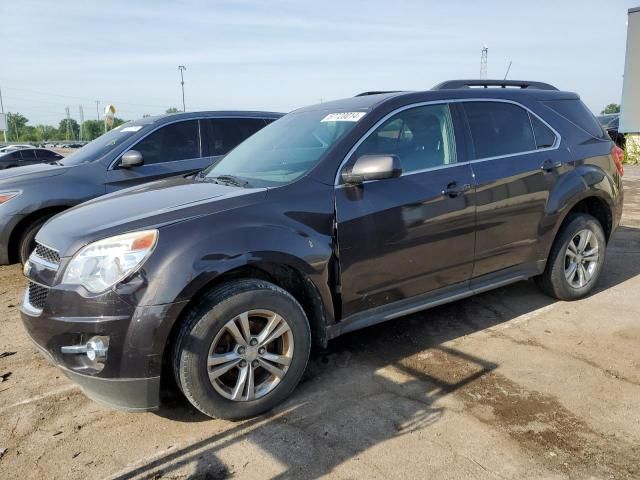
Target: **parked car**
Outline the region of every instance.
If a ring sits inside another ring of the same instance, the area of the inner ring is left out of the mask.
[[[604,114],[597,117],[598,120],[602,126],[607,132],[616,145],[623,149],[625,148],[626,140],[625,136],[618,131],[619,127],[620,113],[616,113],[614,114]]]
[[[170,176],[190,174],[201,170],[229,151],[246,138],[283,114],[266,112],[221,112],[193,112],[151,117],[128,123],[114,129],[54,164],[32,165],[0,172],[0,265],[20,261],[24,263],[35,246],[35,235],[42,225],[55,214],[90,199],[120,189]]]
[[[338,335],[532,277],[548,295],[564,300],[579,299],[592,291],[602,271],[608,241],[620,220],[623,202],[621,154],[577,95],[540,82],[450,81],[424,92],[365,95],[298,109],[258,132],[200,175],[174,178],[119,191],[64,212],[47,223],[36,236],[37,247],[24,269],[29,281],[21,309],[25,328],[41,350],[91,397],[104,404],[139,411],[159,407],[161,387],[175,380],[188,400],[206,415],[234,419],[261,414],[288,398],[304,373],[312,344],[322,347]]]
[[[13,151],[26,148],[32,148],[32,145],[25,145],[27,144],[21,145],[15,144],[13,145],[8,145],[1,148],[0,149],[0,153],[4,153]]]
[[[55,162],[61,160],[63,156],[50,150],[37,148],[26,148],[22,149],[18,149],[0,154],[0,170],[22,166],[36,164],[46,162]]]

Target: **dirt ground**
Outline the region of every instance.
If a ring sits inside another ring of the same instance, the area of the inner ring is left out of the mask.
[[[605,268],[596,292],[585,300],[569,303],[555,301],[540,294],[532,282],[524,282],[349,335],[332,342],[327,353],[313,358],[308,376],[286,404],[266,416],[238,423],[207,419],[183,403],[154,413],[134,414],[111,411],[92,402],[37,353],[24,332],[17,313],[24,283],[19,266],[0,268],[0,478],[289,478],[546,478],[640,478],[640,298],[640,168],[627,168],[624,222],[608,248]]]

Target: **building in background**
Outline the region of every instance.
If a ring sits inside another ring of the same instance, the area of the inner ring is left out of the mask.
[[[640,155],[640,7],[636,7],[628,10],[628,22],[626,54],[622,98],[621,103],[621,115],[619,128],[619,132],[627,134],[627,139],[626,144],[628,152],[633,152],[637,155]]]

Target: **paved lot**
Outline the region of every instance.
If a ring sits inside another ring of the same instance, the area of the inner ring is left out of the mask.
[[[19,322],[18,309],[23,283],[18,266],[0,268],[0,379],[0,472],[0,478],[314,478],[318,477],[355,478],[640,478],[640,168],[627,168],[624,224],[610,245],[605,269],[596,294],[576,303],[556,302],[540,294],[532,282],[525,282],[346,336],[333,342],[328,353],[312,360],[309,377],[285,405],[265,417],[237,423],[206,419],[185,405],[175,405],[158,413],[130,414],[107,410],[91,402],[40,357],[27,338]]]

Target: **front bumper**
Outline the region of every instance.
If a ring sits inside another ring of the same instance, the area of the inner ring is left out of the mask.
[[[114,408],[132,411],[144,411],[158,408],[160,404],[160,379],[164,352],[171,327],[186,302],[154,306],[127,307],[127,303],[121,300],[117,302],[115,293],[109,292],[109,302],[103,298],[101,315],[86,316],[52,314],[47,305],[41,312],[30,308],[26,294],[21,310],[23,323],[29,335],[41,352],[69,378],[81,387],[87,396],[99,403]],[[109,338],[108,350],[104,359],[93,361],[86,354],[63,353],[62,347],[81,345],[97,335]],[[87,313],[87,307],[78,300],[70,305],[78,313]],[[56,292],[64,297],[75,294],[71,292]],[[49,296],[55,301],[56,294]]]

